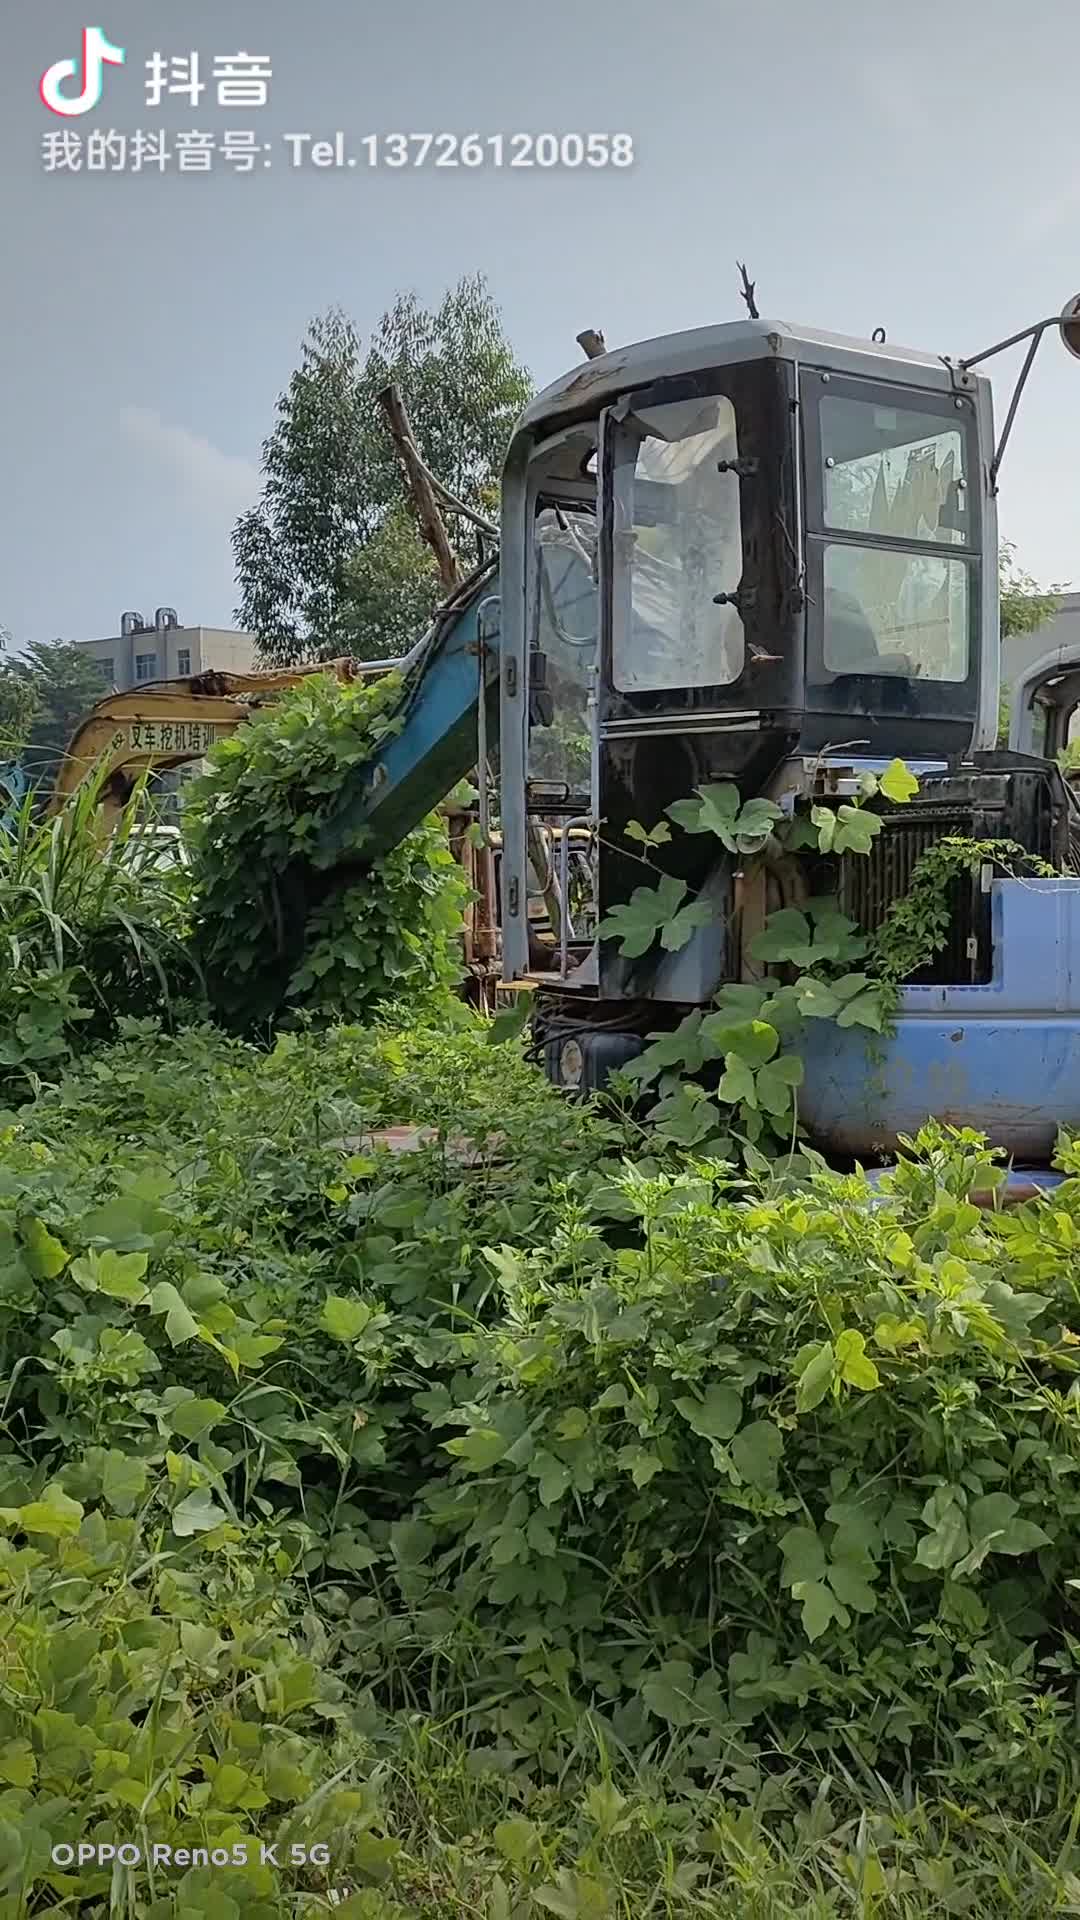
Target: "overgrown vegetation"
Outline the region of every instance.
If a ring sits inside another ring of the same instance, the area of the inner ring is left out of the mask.
[[[163,1012],[201,992],[197,967],[186,941],[186,911],[182,888],[155,865],[152,850],[139,834],[140,793],[135,794],[111,838],[104,836],[99,813],[103,781],[100,776],[86,783],[62,812],[48,821],[38,820],[32,795],[26,797],[9,831],[0,832],[0,1100],[21,1100],[62,1068],[79,1048],[114,1035],[120,1017]]]
[[[1042,1915],[1076,1904],[1075,1644],[1077,1295],[1080,1160],[1053,1201],[995,1216],[966,1200],[994,1176],[976,1141],[930,1128],[885,1194],[820,1170],[797,1188],[783,1171],[743,1183],[719,1162],[631,1157],[617,1123],[568,1106],[462,1013],[457,1027],[283,1036],[269,1054],[198,1028],[174,1039],[139,1021],[36,1101],[0,1141],[1,1334],[7,1383],[0,1430],[1,1874],[7,1910],[280,1915],[342,1888],[356,1920],[506,1916]],[[84,1839],[131,1847],[272,1844],[298,1867],[55,1866],[52,1847]],[[431,1144],[394,1159],[365,1136],[405,1120],[433,1128]]]
[[[433,818],[375,861],[365,862],[366,830],[348,818],[330,846],[323,838],[362,797],[356,776],[374,751],[398,731],[399,676],[342,686],[330,677],[313,674],[215,749],[211,773],[195,788],[184,824],[191,848],[193,943],[217,1014],[231,1027],[251,1031],[297,1011],[359,1018],[389,996],[402,1008],[452,985],[460,977],[460,927],[466,890],[440,822]]]

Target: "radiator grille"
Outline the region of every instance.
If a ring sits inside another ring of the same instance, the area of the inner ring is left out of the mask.
[[[876,932],[893,903],[907,895],[916,864],[924,852],[947,837],[1015,842],[1028,853],[1059,867],[1070,855],[1069,809],[1060,777],[1049,770],[1001,767],[999,756],[986,756],[978,769],[926,781],[915,807],[883,806],[883,826],[867,856],[844,855],[837,864],[840,907],[868,933]],[[912,984],[986,983],[992,976],[990,896],[983,888],[980,873],[957,876],[948,894],[949,928],[945,946],[928,968],[911,977]]]
[[[894,902],[907,895],[915,867],[924,852],[949,836],[973,837],[971,814],[937,812],[926,818],[887,819],[868,856],[848,855],[840,859],[840,906],[866,933],[876,933]],[[979,874],[957,876],[948,889],[949,931],[945,946],[928,968],[911,977],[911,984],[977,983],[991,978],[989,896],[982,891]]]

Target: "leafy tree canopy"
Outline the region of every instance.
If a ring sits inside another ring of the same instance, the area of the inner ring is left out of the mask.
[[[109,691],[99,665],[77,645],[62,640],[30,643],[22,655],[6,657],[0,664],[0,761],[21,758],[31,782],[41,791],[49,790],[74,728],[92,707]]]
[[[241,597],[236,618],[257,637],[263,658],[274,665],[347,654],[380,659],[399,653],[414,641],[441,597],[437,571],[405,503],[400,466],[377,398],[391,380],[401,388],[424,460],[444,486],[474,509],[492,511],[506,444],[532,389],[528,372],[516,361],[484,279],[465,278],[429,311],[413,293],[402,294],[384,315],[366,352],[348,316],[334,309],[311,323],[298,366],[278,403],[276,423],[263,449],[263,499],[237,522],[233,538]],[[476,555],[473,536],[463,522],[450,533],[466,566]]]

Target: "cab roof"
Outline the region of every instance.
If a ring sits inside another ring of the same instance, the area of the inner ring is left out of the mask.
[[[519,422],[518,433],[535,434],[538,428],[553,430],[567,420],[592,417],[629,387],[649,386],[658,380],[742,361],[769,357],[867,376],[887,377],[895,383],[950,391],[956,388],[972,392],[986,381],[939,356],[885,343],[846,337],[779,321],[747,319],[668,335],[613,349],[574,368],[535,397]]]

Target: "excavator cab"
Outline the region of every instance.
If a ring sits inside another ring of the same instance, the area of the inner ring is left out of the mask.
[[[995,743],[998,696],[997,528],[992,476],[994,441],[989,380],[942,359],[752,319],[603,353],[534,400],[513,438],[504,475],[500,583],[500,768],[504,976],[510,980],[538,972],[526,917],[530,867],[570,829],[590,834],[594,852],[591,926],[648,878],[635,822],[651,830],[671,803],[714,781],[736,781],[745,798],[773,790],[786,769],[831,757],[947,764]],[[550,947],[550,983],[612,1002],[700,1004],[734,968],[728,933],[734,874],[712,835],[678,835],[649,851],[650,861],[717,903],[715,916],[679,953],[623,958],[611,941],[598,945],[564,902]]]

